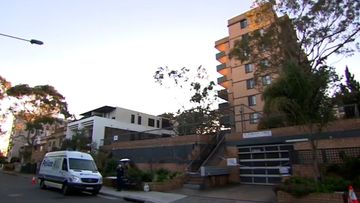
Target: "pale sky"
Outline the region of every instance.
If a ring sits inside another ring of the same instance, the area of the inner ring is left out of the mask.
[[[214,55],[219,52],[214,48],[214,42],[228,35],[227,20],[250,9],[251,0],[188,0],[176,1],[154,0],[150,1],[140,0],[72,0],[51,1],[47,0],[14,0],[8,1],[0,0],[0,33],[28,39],[38,39],[45,43],[41,46],[35,45],[22,41],[0,36],[0,75],[4,77],[14,85],[24,83],[31,85],[53,85],[66,99],[70,112],[76,115],[106,105],[117,106],[156,115],[166,112],[175,112],[185,100],[183,96],[178,96],[172,91],[166,90],[155,83],[152,77],[155,70],[160,66],[196,68],[200,65],[207,68],[212,80],[220,76],[216,71],[217,62]],[[339,62],[333,64],[342,75],[345,65],[349,65],[350,70],[359,80],[358,60],[359,54],[353,57],[343,59]]]

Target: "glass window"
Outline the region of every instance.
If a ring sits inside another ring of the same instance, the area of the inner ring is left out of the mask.
[[[248,105],[251,106],[255,106],[256,104],[256,96],[254,95],[250,96],[248,98]]]
[[[67,164],[67,160],[65,157],[63,160],[62,166],[62,170],[63,170],[67,171],[68,169]]]
[[[264,59],[260,61],[260,65],[263,67],[268,67],[269,65],[269,61],[265,59]]]
[[[138,116],[138,124],[141,125],[142,121],[142,117],[140,116]]]
[[[258,123],[259,119],[259,114],[257,113],[253,113],[249,114],[250,118],[250,122],[251,124],[255,124]]]
[[[267,75],[262,77],[262,82],[264,86],[272,84],[271,83],[271,79],[270,75]]]
[[[240,23],[240,27],[243,29],[247,27],[248,25],[247,20],[245,19],[243,20],[241,20]]]
[[[90,160],[80,159],[70,158],[69,161],[69,168],[75,170],[82,170],[97,171],[97,168],[94,162],[95,161]]]
[[[253,72],[253,65],[251,64],[245,64],[245,73],[248,73]]]
[[[255,82],[254,78],[250,78],[252,79],[249,79],[245,82],[247,82],[247,89],[251,89],[255,88]]]
[[[131,117],[131,123],[135,123],[135,115],[132,114]]]
[[[148,126],[154,127],[155,125],[155,120],[151,118],[149,118],[148,121]]]

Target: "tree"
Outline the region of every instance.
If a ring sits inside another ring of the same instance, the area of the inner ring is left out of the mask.
[[[317,179],[322,177],[317,155],[318,136],[317,136],[330,121],[334,120],[333,103],[328,90],[330,85],[338,78],[333,68],[325,67],[319,67],[316,72],[307,71],[295,63],[290,61],[284,64],[279,78],[270,86],[265,89],[263,95],[265,102],[264,110],[265,116],[262,121],[268,119],[275,115],[281,115],[282,117],[279,122],[280,126],[288,126],[299,125],[308,130],[310,143],[312,152],[312,158],[315,177]]]
[[[335,99],[337,103],[338,104],[344,106],[345,116],[347,118],[356,117],[354,116],[359,116],[360,100],[360,84],[359,82],[355,80],[354,75],[349,71],[348,67],[346,67],[345,72],[345,84],[340,84],[340,91],[335,94]]]
[[[167,67],[163,68],[163,67],[158,68],[153,77],[154,77],[156,83],[167,88],[177,88],[187,91],[183,94],[192,93],[188,101],[192,105],[190,108],[186,108],[183,104],[176,115],[170,114],[176,121],[174,125],[178,134],[178,135],[201,134],[207,134],[216,132],[220,130],[219,119],[219,112],[210,109],[216,100],[214,89],[215,83],[208,80],[208,76],[206,70],[201,66],[196,69],[196,73],[191,77],[190,69],[184,68],[177,70],[171,70]]]
[[[349,56],[359,47],[358,37],[360,36],[360,2],[356,0],[335,1],[329,0],[288,0],[275,2],[274,0],[256,0],[255,4],[260,5],[259,10],[256,14],[256,20],[263,21],[264,27],[253,32],[240,40],[236,41],[233,48],[230,52],[230,57],[243,61],[249,61],[261,68],[256,69],[255,76],[258,78],[265,74],[274,73],[279,73],[279,67],[286,61],[290,59],[304,68],[315,70],[326,64],[326,61],[331,55],[338,54]],[[282,17],[276,19],[275,14],[272,8],[273,6]]]
[[[79,129],[81,130],[77,130],[73,131],[74,133],[71,139],[65,139],[62,144],[61,149],[64,150],[70,150],[68,149],[79,151],[86,151],[86,152],[91,150],[91,138],[89,138],[86,134],[85,129]]]
[[[70,117],[65,99],[55,88],[49,85],[42,85],[31,87],[26,84],[21,84],[13,86],[0,75],[0,98],[2,106],[1,113],[2,117],[5,118],[11,115],[16,119],[21,121],[24,125],[16,126],[15,127],[27,132],[27,135],[16,135],[22,137],[27,143],[30,151],[46,125],[51,125],[63,122],[63,119]],[[12,134],[10,139],[12,140],[16,139],[15,134]],[[6,102],[9,107],[2,107]]]

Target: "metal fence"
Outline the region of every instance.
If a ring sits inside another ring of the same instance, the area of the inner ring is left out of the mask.
[[[326,164],[330,164],[341,163],[343,162],[341,156],[341,154],[345,154],[346,156],[355,157],[360,157],[360,147],[355,147],[357,148],[341,148],[323,149],[317,150],[317,155],[319,163]],[[294,151],[294,161],[292,161],[296,164],[312,164],[312,151],[310,150],[302,150],[298,151]]]

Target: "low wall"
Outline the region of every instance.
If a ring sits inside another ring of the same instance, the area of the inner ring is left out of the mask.
[[[305,203],[303,202],[310,203],[343,203],[343,194],[341,193],[313,193],[306,196],[300,198],[296,198],[294,197],[290,194],[282,191],[278,191],[277,193],[277,197],[278,203]]]
[[[169,180],[168,180],[164,182],[147,182],[146,184],[150,185],[149,186],[150,191],[157,191],[162,192],[177,189],[182,188],[185,181],[185,176],[179,176]],[[144,183],[142,184],[143,188],[144,188]]]

